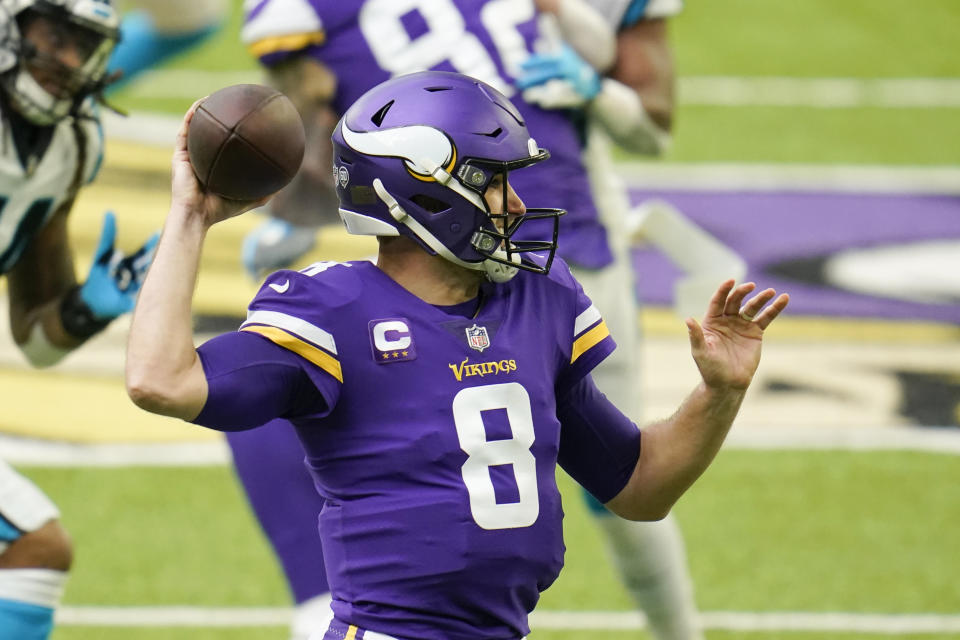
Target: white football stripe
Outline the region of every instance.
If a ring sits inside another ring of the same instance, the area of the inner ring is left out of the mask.
[[[593,305],[592,305],[576,317],[575,324],[574,337],[578,336],[591,326],[601,319],[602,317],[598,309]]]
[[[248,312],[247,319],[242,326],[246,326],[250,324],[261,324],[276,327],[306,339],[335,355],[337,354],[336,346],[332,334],[298,317],[280,312],[267,310],[254,310]]]

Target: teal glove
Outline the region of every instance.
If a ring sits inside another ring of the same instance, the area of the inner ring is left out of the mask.
[[[562,108],[581,107],[595,98],[601,89],[601,76],[569,46],[564,44],[557,52],[546,54],[541,53],[533,54],[521,64],[521,75],[516,81],[516,86],[523,91],[526,99],[529,93],[533,101],[547,108]]]
[[[114,246],[116,234],[116,222],[113,212],[106,212],[105,218],[93,264],[87,277],[79,292],[80,298],[98,320],[109,320],[132,310],[149,266],[153,258],[159,238],[159,233],[154,233],[143,246],[130,256],[126,256]]]

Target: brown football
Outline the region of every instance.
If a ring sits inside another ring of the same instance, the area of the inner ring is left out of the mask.
[[[269,87],[252,84],[239,84],[220,89],[203,100],[192,117],[187,134],[187,147],[191,163],[198,178],[205,188],[223,197],[239,200],[256,200],[276,192],[289,183],[298,171],[303,158],[305,139],[302,121],[295,107],[285,95]]]

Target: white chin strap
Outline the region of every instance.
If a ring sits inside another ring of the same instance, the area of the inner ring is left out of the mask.
[[[72,106],[72,101],[56,98],[39,85],[29,72],[21,68],[7,86],[10,99],[14,106],[20,114],[35,124],[44,126],[53,124],[68,115]]]
[[[471,270],[484,271],[491,281],[497,283],[507,282],[517,274],[518,268],[487,259],[480,262],[468,262],[461,259],[450,251],[444,244],[418,221],[407,213],[392,195],[385,188],[380,179],[376,178],[373,182],[373,187],[377,195],[388,207],[391,217],[398,223],[406,226],[431,249],[445,259],[457,265]],[[507,253],[499,248],[494,254],[503,259],[507,259]],[[519,265],[520,261],[519,256],[514,255],[511,260]]]

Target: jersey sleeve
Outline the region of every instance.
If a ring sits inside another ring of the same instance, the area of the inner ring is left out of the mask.
[[[561,427],[558,462],[563,469],[601,503],[606,503],[617,495],[631,478],[640,454],[641,430],[598,390],[589,374],[558,399],[557,414]]]
[[[312,47],[323,45],[326,38],[323,21],[316,8],[307,0],[263,0],[256,3],[250,3],[241,32],[241,40],[251,54],[267,66],[271,66]]]
[[[561,394],[574,385],[614,351],[616,345],[600,312],[587,296],[566,265],[561,261],[556,261],[551,272],[551,278],[555,278],[567,291],[567,295],[572,298],[572,322],[568,321],[561,330],[567,332],[565,336],[560,337],[564,360],[558,380],[557,391]]]
[[[339,388],[333,380],[293,353],[254,333],[239,331],[218,336],[198,347],[198,352],[208,384],[207,400],[201,412],[192,422],[221,431],[236,431],[257,427],[277,417],[290,419],[322,417],[328,415],[337,398]]]
[[[246,319],[238,330],[257,334],[277,345],[295,354],[341,384],[343,377],[335,337],[335,315],[326,304],[335,292],[329,292],[316,280],[300,272],[288,271],[278,271],[267,278],[260,290],[249,306]]]

